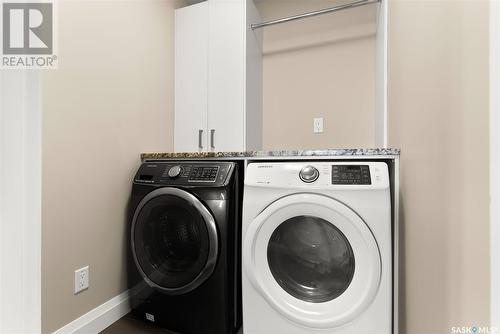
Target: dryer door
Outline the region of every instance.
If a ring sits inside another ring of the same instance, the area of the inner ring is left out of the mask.
[[[254,286],[271,306],[290,320],[300,325],[312,328],[331,328],[340,326],[358,316],[373,300],[377,292],[381,276],[381,263],[379,250],[373,234],[362,219],[347,206],[329,197],[315,194],[296,194],[281,198],[264,209],[248,227],[243,244],[244,267],[247,275]]]
[[[175,188],[160,188],[149,193],[139,204],[135,212],[131,227],[131,245],[133,257],[138,270],[146,282],[151,286],[158,289],[167,294],[177,295],[191,291],[208,279],[214,269],[218,254],[218,241],[214,217],[202,203],[193,195],[183,190]]]

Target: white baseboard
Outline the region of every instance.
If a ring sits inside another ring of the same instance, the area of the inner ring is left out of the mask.
[[[130,293],[128,290],[111,299],[68,324],[54,332],[53,334],[85,334],[98,333],[106,328],[118,320],[130,311],[129,301]]]

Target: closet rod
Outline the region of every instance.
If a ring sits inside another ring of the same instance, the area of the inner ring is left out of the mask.
[[[329,13],[346,9],[357,7],[374,3],[380,2],[382,0],[360,0],[349,3],[339,5],[332,7],[316,11],[309,12],[297,15],[265,22],[250,25],[253,30],[268,26],[274,25],[291,21],[315,16]]]

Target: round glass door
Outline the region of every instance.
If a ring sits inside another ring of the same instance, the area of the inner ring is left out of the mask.
[[[329,301],[338,297],[347,289],[354,275],[355,265],[354,253],[345,235],[334,225],[319,217],[302,215],[293,217],[288,219],[278,226],[271,236],[268,246],[267,254],[269,266],[272,274],[281,287],[294,297],[308,302],[317,303]]]
[[[160,188],[147,195],[139,204],[133,218],[131,236],[132,253],[137,267],[144,280],[151,286],[169,294],[176,294],[185,293],[192,290],[204,282],[213,271],[217,257],[217,237],[214,218],[202,203],[190,193],[176,188]]]
[[[255,289],[269,305],[289,320],[305,327],[319,329],[329,329],[338,327],[354,319],[372,303],[378,290],[382,272],[380,254],[376,241],[371,231],[361,217],[344,204],[330,197],[316,194],[301,193],[285,196],[275,201],[264,209],[255,219],[248,223],[243,242],[243,265],[245,274]]]

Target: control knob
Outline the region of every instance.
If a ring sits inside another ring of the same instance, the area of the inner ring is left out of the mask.
[[[168,172],[168,176],[171,178],[175,178],[179,176],[180,175],[182,171],[182,167],[178,165],[174,165],[176,166],[171,167]]]
[[[311,183],[317,180],[319,176],[319,172],[315,167],[311,166],[306,166],[301,169],[301,170],[299,174],[300,179],[304,182],[309,183]]]

